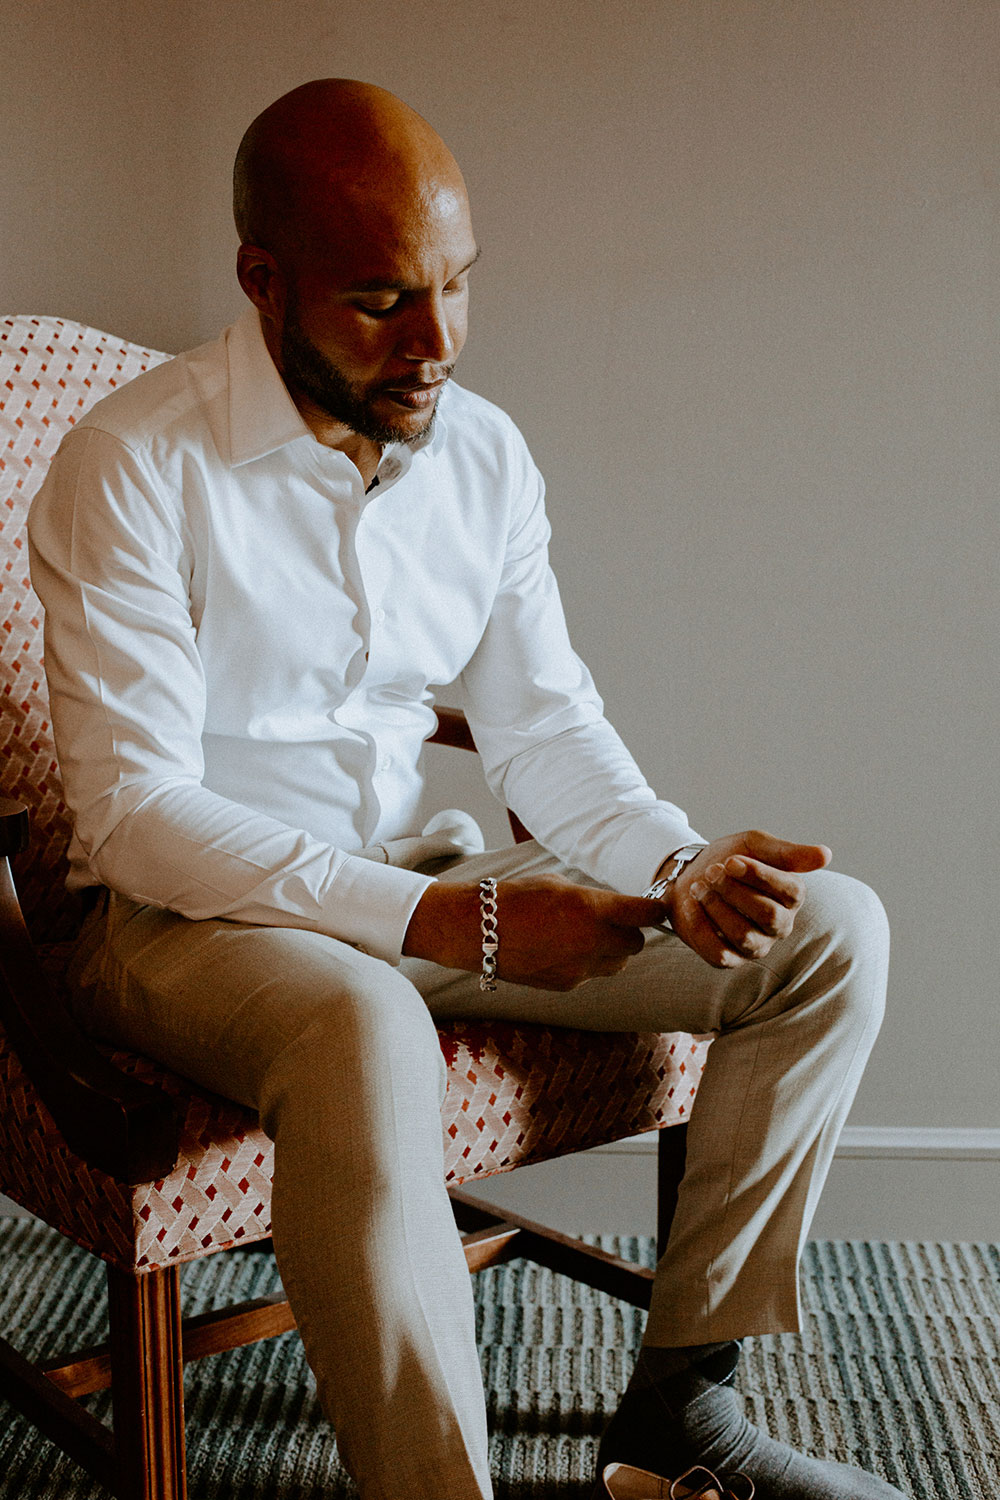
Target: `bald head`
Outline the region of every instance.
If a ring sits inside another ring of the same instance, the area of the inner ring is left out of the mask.
[[[387,90],[351,80],[315,80],[278,99],[253,122],[240,145],[234,173],[234,213],[241,240],[236,267],[241,286],[258,311],[266,346],[294,402],[321,442],[348,450],[363,473],[386,442],[412,442],[428,434],[441,390],[451,374],[467,333],[468,275],[477,253],[463,178],[449,149],[424,119]]]
[[[442,139],[424,119],[395,95],[374,85],[346,79],[325,79],[308,82],[278,99],[255,119],[242,139],[234,169],[234,216],[241,241],[269,250],[291,273],[302,263],[333,252],[350,237],[375,232],[391,236],[398,233],[397,218],[448,196],[465,203],[465,186],[458,165]]]

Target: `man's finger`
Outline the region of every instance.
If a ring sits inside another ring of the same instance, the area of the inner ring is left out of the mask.
[[[752,830],[743,835],[743,845],[748,855],[781,870],[804,872],[825,868],[833,857],[831,851],[827,846],[819,844],[802,844],[781,839],[760,830]]]
[[[793,891],[784,892],[779,900],[769,886],[752,885],[748,877],[750,872],[746,861],[739,860],[745,872],[743,879],[731,877],[727,872],[727,865],[709,865],[702,878],[693,885],[692,894],[708,886],[726,903],[762,933],[772,939],[787,936],[792,928],[795,910],[799,902]],[[795,878],[779,872],[773,872],[783,881],[802,886]]]
[[[761,959],[772,946],[774,939],[766,935],[739,911],[725,900],[714,888],[698,883],[692,889],[692,894],[699,892],[697,899],[711,922],[724,939],[727,945],[746,959]]]
[[[745,962],[745,956],[712,922],[701,904],[690,896],[684,899],[685,928],[683,937],[688,946],[703,959],[715,967],[724,968],[734,968]]]
[[[620,936],[620,945],[622,952],[622,964],[629,956],[634,956],[641,951],[645,945],[645,936],[639,927],[630,927],[622,930]]]
[[[704,877],[712,884],[718,885],[721,880],[731,881],[761,893],[791,911],[800,905],[804,894],[804,884],[797,875],[742,855],[732,855],[722,862],[723,876],[709,876],[707,870]]]
[[[642,897],[628,897],[622,896],[617,899],[613,907],[604,914],[613,925],[631,928],[644,928],[660,926],[669,914],[669,905],[661,900]]]

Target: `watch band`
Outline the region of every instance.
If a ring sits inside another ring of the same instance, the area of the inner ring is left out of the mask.
[[[684,867],[698,856],[707,845],[706,843],[692,843],[677,850],[669,857],[673,864],[668,873],[655,881],[642,895],[644,899],[661,899],[668,887],[675,882]],[[667,931],[674,931],[673,927],[668,918],[664,918],[663,922],[656,925]]]

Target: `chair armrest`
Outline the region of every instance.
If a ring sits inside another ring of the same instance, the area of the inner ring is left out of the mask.
[[[27,849],[30,837],[30,827],[27,809],[21,804],[9,798],[0,797],[0,857],[7,857],[22,852]]]
[[[476,746],[469,726],[462,710],[435,706],[434,710],[438,720],[438,727],[428,738],[427,743],[438,744],[476,752]]]
[[[438,721],[438,727],[434,733],[428,737],[427,743],[438,744],[466,750],[477,753],[477,748],[463,710],[434,706]],[[521,843],[529,840],[533,837],[514,812],[508,809],[508,819],[515,842]]]
[[[27,811],[9,799],[0,798],[0,1022],[21,1064],[53,1118],[68,1146],[89,1164],[128,1184],[160,1179],[172,1171],[179,1154],[180,1124],[176,1103],[160,1089],[124,1074],[99,1052],[90,1037],[83,1032],[44,975],[22,915],[7,855],[26,847]]]

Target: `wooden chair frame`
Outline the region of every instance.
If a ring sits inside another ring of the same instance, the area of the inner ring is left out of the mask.
[[[0,1394],[120,1500],[187,1500],[182,1366],[187,1361],[284,1333],[295,1326],[288,1302],[277,1295],[181,1319],[178,1265],[135,1273],[108,1264],[109,1342],[36,1365],[0,1338]],[[178,1158],[180,1121],[175,1103],[159,1088],[123,1074],[100,1053],[47,982],[21,912],[9,859],[28,847],[28,812],[17,803],[0,797],[0,1021],[22,1065],[71,1149],[93,1166],[130,1185],[168,1176]],[[654,1273],[456,1189],[450,1193],[470,1272],[522,1256],[639,1307],[648,1308]],[[683,1169],[686,1126],[673,1125],[659,1132],[658,1177],[658,1244],[665,1245]],[[475,751],[472,735],[461,712],[441,708],[432,742]],[[111,1386],[114,1425],[110,1428],[78,1404],[77,1397]],[[515,840],[530,836],[511,814]]]

